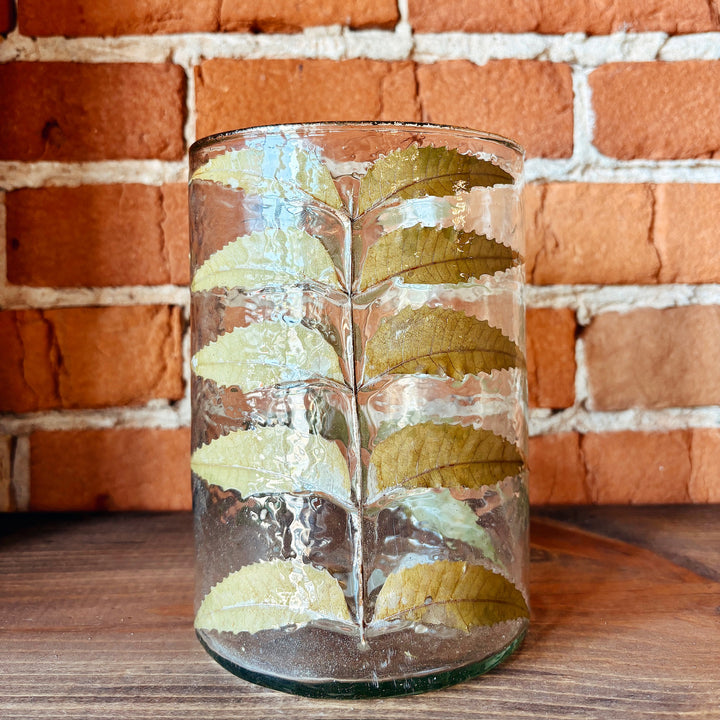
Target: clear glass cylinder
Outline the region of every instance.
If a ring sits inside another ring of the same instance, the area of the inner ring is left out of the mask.
[[[330,123],[255,128],[211,136],[192,145],[190,158],[192,397],[192,474],[197,553],[196,632],[202,644],[219,663],[244,679],[281,690],[317,697],[365,697],[416,693],[458,682],[491,669],[518,646],[528,627],[527,410],[522,212],[523,150],[510,140],[469,130],[420,124]]]

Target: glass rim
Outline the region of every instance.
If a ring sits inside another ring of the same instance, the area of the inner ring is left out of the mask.
[[[324,130],[328,132],[355,128],[368,130],[372,129],[403,130],[419,129],[440,132],[452,133],[462,137],[499,144],[518,154],[520,158],[525,159],[525,148],[516,141],[500,134],[459,126],[421,122],[385,121],[314,121],[310,122],[284,123],[251,126],[212,134],[195,140],[188,149],[191,155],[211,145],[224,141],[245,136],[289,132],[305,128]]]

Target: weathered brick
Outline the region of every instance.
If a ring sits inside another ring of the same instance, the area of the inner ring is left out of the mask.
[[[221,26],[223,30],[233,31],[272,32],[297,32],[307,27],[331,25],[342,25],[354,28],[393,28],[399,19],[399,14],[396,0],[257,0],[249,4],[246,0],[224,0],[221,6]]]
[[[413,64],[409,62],[387,62],[359,59],[340,61],[303,59],[249,60],[214,59],[203,62],[196,70],[197,137],[222,131],[267,124],[321,121],[362,120],[392,120],[415,121],[421,119],[416,101]]]
[[[0,435],[0,512],[6,512],[16,510],[16,504],[14,494],[12,474],[12,461],[13,437],[8,435]]]
[[[583,333],[592,407],[598,410],[618,410],[635,407],[647,408],[684,407],[720,404],[720,365],[717,360],[720,355],[720,306],[685,306],[660,310],[648,308],[633,310],[626,313],[609,312],[597,315]]]
[[[187,217],[187,187],[181,184],[157,187],[134,184],[118,185],[90,185],[75,187],[47,187],[36,189],[22,189],[7,193],[7,276],[10,283],[33,286],[67,287],[129,285],[186,284],[189,280]]]
[[[600,504],[627,504],[682,503],[690,501],[689,487],[690,479],[690,431],[677,431],[662,433],[648,433],[623,431],[584,435],[581,442],[581,451],[587,471],[586,480],[591,501]]]
[[[720,455],[720,430],[716,428],[693,429],[691,448],[691,469],[689,489],[690,498],[695,502],[708,503],[720,503]]]
[[[657,252],[651,241],[653,222],[653,196],[651,186],[640,184],[623,184],[550,183],[528,186],[526,194],[527,270],[531,282],[539,285],[573,283],[619,284],[656,282],[660,266]]]
[[[558,504],[587,504],[590,500],[585,481],[585,469],[580,450],[580,436],[573,432],[564,433],[531,437],[529,441],[529,461],[530,477],[529,486],[530,502],[535,505]]]
[[[569,65],[541,61],[521,60],[498,60],[479,66],[464,59],[417,65],[418,95],[422,108],[422,120],[429,122],[462,126],[497,133],[511,138],[523,145],[528,155],[558,158],[571,156],[573,148],[573,94],[571,72]]]
[[[529,392],[529,403],[531,407],[556,408],[565,408],[573,405],[575,397],[574,387],[576,366],[575,359],[575,340],[576,324],[574,312],[569,309],[532,308],[527,311],[526,319],[527,329],[527,364]]]
[[[396,0],[256,0],[250,3],[245,0],[197,0],[179,3],[168,0],[115,0],[112,4],[93,0],[56,0],[50,4],[37,0],[22,0],[19,12],[19,24],[22,34],[40,37],[62,35],[67,37],[136,35],[174,33],[228,31],[237,32],[297,32],[307,27],[329,25],[343,25],[355,28],[392,28],[399,18]]]
[[[717,219],[720,206],[720,184],[666,184],[655,187],[654,245],[661,263],[658,279],[663,283],[720,283],[720,224]]]
[[[409,20],[416,32],[435,32],[458,31],[482,33],[509,33],[532,32],[547,34],[560,34],[576,32],[592,35],[625,31],[638,32],[658,31],[672,34],[714,31],[720,29],[717,8],[704,0],[649,0],[640,3],[635,0],[615,0],[611,2],[599,2],[592,0],[571,0],[567,2],[529,2],[525,0],[510,0],[500,3],[495,0],[409,0]]]
[[[0,312],[0,332],[4,345],[0,360],[0,412],[27,412],[59,408],[90,408],[120,405],[139,405],[155,398],[180,399],[183,394],[181,339],[181,308],[167,306],[124,306],[118,307],[63,308],[43,310],[8,310]]]
[[[128,510],[137,511],[188,510],[192,506],[189,475],[190,441],[188,429],[123,428],[113,429],[36,432],[31,435],[31,452],[30,509],[48,511]]]
[[[0,34],[5,35],[14,29],[16,18],[15,4],[13,0],[0,0]]]
[[[182,68],[173,64],[40,62],[11,62],[0,65],[0,85],[3,89],[3,101],[0,105],[0,126],[4,140],[0,145],[0,160],[34,161],[38,160],[85,161],[155,158],[169,160],[182,158],[184,153],[183,125],[184,121],[185,76]]]
[[[670,62],[609,63],[592,72],[589,78],[595,121],[593,142],[600,151],[606,155],[622,159],[648,158],[653,159],[720,158],[720,116],[717,99],[720,94],[720,61],[679,61]]]

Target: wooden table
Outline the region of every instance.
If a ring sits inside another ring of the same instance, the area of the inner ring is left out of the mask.
[[[0,515],[0,717],[4,720],[41,718],[130,719],[187,718],[249,720],[263,718],[395,718],[399,719],[526,718],[629,720],[647,718],[720,719],[720,506],[631,508],[593,507],[534,511],[532,526],[532,628],[519,653],[485,676],[442,691],[412,697],[357,701],[305,699],[253,686],[224,671],[203,652],[192,631],[193,555],[191,521],[189,514]]]

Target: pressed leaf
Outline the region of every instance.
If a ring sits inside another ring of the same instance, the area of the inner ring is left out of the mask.
[[[301,325],[268,320],[237,328],[222,335],[198,351],[192,358],[191,365],[197,375],[214,381],[222,386],[237,386],[244,391],[290,382],[302,381],[320,377],[342,382],[343,378],[336,352],[318,331]]]
[[[364,290],[391,277],[401,277],[405,282],[423,284],[455,284],[508,269],[518,263],[519,255],[506,245],[473,232],[460,231],[453,227],[439,229],[417,225],[410,228],[401,228],[385,235],[369,248],[361,273],[360,289]]]
[[[410,488],[423,487],[476,488],[497,483],[520,472],[523,466],[523,459],[517,447],[503,438],[488,430],[466,426],[427,422],[407,426],[378,443],[371,454],[370,463],[374,470],[378,491],[399,487]]]
[[[518,347],[498,329],[491,326],[487,322],[449,308],[423,306],[417,309],[406,307],[398,313],[382,320],[375,334],[368,340],[365,350],[365,383],[385,373],[402,374],[422,374],[447,376],[460,381],[467,375],[520,366],[524,363]]]
[[[478,516],[467,503],[456,497],[447,488],[414,493],[403,499],[401,506],[416,523],[440,536],[461,541],[481,551],[484,557],[496,561],[496,555],[492,539],[487,531],[478,524]]]
[[[240,188],[252,195],[273,195],[288,199],[308,195],[325,204],[337,209],[342,208],[342,202],[329,170],[314,151],[293,146],[268,144],[268,147],[233,150],[213,157],[193,173],[191,181],[203,180],[217,182],[235,189]]]
[[[323,492],[333,497],[347,501],[350,496],[350,480],[348,466],[338,446],[333,442],[319,435],[307,433],[282,425],[230,432],[200,447],[192,454],[191,469],[207,482],[225,490],[234,489],[243,497],[260,494],[274,494],[286,492]]]
[[[337,276],[330,254],[318,239],[298,229],[291,227],[286,230],[270,229],[237,238],[209,257],[196,271],[192,280],[191,291],[211,290],[215,288],[240,288],[249,289],[260,288],[270,285],[285,285],[311,280],[339,288]]]
[[[230,574],[211,589],[202,602],[194,620],[197,629],[236,633],[244,632],[253,633],[267,629],[276,629],[290,625],[304,625],[316,620],[331,620],[347,623],[351,620],[342,590],[337,580],[326,570],[291,560],[275,560],[252,564]]]
[[[471,565],[465,562],[443,560],[428,564],[419,564],[389,575],[377,597],[374,617],[375,621],[403,620],[448,626],[468,632],[472,626],[492,625],[500,622],[529,617],[529,609],[521,592],[506,578],[480,565]]]
[[[462,154],[455,150],[443,147],[419,147],[415,145],[394,152],[375,161],[361,181],[358,196],[358,213],[362,214],[377,203],[392,198],[407,199],[434,196],[438,197],[449,196],[480,186],[487,187],[499,184],[513,184],[513,177],[492,162],[470,155]]]

